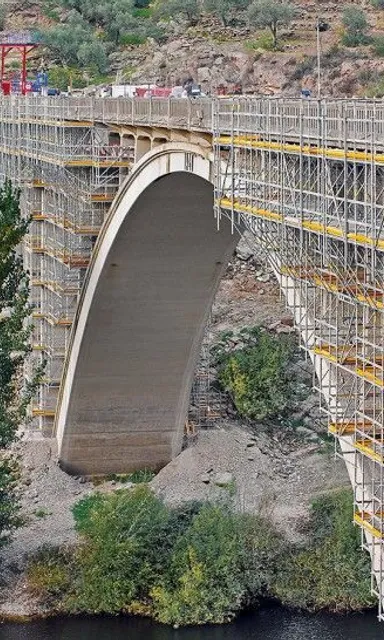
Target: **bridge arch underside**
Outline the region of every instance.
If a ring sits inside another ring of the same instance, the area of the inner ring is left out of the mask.
[[[213,213],[213,187],[210,182],[193,173],[175,172],[159,178],[145,189],[126,214],[104,262],[89,308],[78,353],[71,376],[66,379],[70,394],[62,428],[60,455],[61,465],[68,472],[78,474],[122,473],[141,468],[160,469],[180,452],[193,377],[207,318],[220,278],[238,240],[238,236],[231,234],[229,222],[217,231]]]

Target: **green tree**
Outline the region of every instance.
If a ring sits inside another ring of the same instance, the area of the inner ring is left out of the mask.
[[[224,27],[228,26],[229,20],[232,18],[236,11],[243,10],[248,6],[249,0],[203,0],[203,6],[206,11],[220,19]]]
[[[15,487],[15,462],[7,453],[7,448],[15,440],[18,428],[25,418],[28,404],[35,388],[36,380],[31,381],[25,388],[21,382],[24,363],[31,350],[29,341],[31,329],[25,324],[31,313],[29,302],[29,278],[23,267],[22,258],[18,249],[28,228],[29,221],[22,217],[19,204],[19,191],[13,189],[10,183],[6,182],[0,189],[0,546],[7,540],[10,532],[17,522],[17,509]]]
[[[79,64],[83,66],[90,64],[96,67],[100,73],[105,72],[107,64],[107,58],[105,48],[101,42],[94,35],[91,28],[78,12],[74,10],[69,15],[66,23],[46,30],[43,34],[43,42],[48,46],[63,66],[75,66]]]
[[[100,41],[93,39],[91,41],[82,43],[77,52],[77,58],[82,67],[86,67],[97,70],[101,74],[105,73],[108,67],[108,60],[105,48]]]
[[[354,47],[361,45],[369,44],[369,38],[367,34],[369,27],[365,12],[361,8],[351,5],[345,8],[343,12],[342,21],[344,29],[345,30],[342,38],[342,42],[345,46]]]
[[[197,25],[200,15],[200,4],[198,0],[184,0],[181,4],[179,0],[161,0],[154,4],[154,13],[156,18],[167,18],[174,17],[178,15],[185,17],[189,25]]]
[[[266,28],[270,29],[273,39],[273,45],[276,50],[278,42],[278,30],[281,26],[290,24],[295,15],[295,7],[288,2],[279,2],[275,0],[256,0],[248,7],[248,19],[251,26]]]

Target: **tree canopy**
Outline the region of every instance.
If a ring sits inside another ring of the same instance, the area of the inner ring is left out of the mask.
[[[293,20],[295,13],[295,7],[288,2],[279,2],[275,0],[254,0],[248,9],[248,18],[250,25],[258,27],[265,27],[270,29],[273,39],[274,48],[276,48],[278,40],[278,30],[280,26],[287,25]]]
[[[13,189],[10,183],[6,182],[0,189],[0,547],[8,538],[10,532],[17,522],[17,509],[15,489],[15,462],[6,451],[16,438],[17,431],[25,417],[28,404],[34,389],[39,372],[35,372],[37,377],[24,387],[21,382],[24,363],[31,350],[29,338],[31,329],[25,324],[31,312],[29,301],[29,278],[23,267],[23,261],[18,249],[30,222],[22,217],[19,204],[19,192]]]

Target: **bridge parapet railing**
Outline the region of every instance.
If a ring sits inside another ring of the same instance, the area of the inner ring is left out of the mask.
[[[347,144],[351,149],[355,146],[384,148],[384,105],[382,101],[368,100],[315,100],[247,97],[187,99],[137,98],[97,98],[87,97],[65,98],[21,97],[11,96],[0,98],[0,119],[13,122],[26,121],[101,123],[108,124],[153,126],[210,132],[227,135],[260,136],[267,139],[301,141],[313,144],[339,147]]]
[[[214,128],[217,133],[247,136],[253,135],[276,139],[282,138],[321,144],[321,145],[343,147],[346,143],[349,148],[365,146],[370,148],[377,146],[384,148],[384,104],[380,101],[356,100],[320,100],[257,98],[240,97],[231,99],[220,99],[215,102],[214,113]]]

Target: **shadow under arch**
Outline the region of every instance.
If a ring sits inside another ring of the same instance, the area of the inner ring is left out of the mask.
[[[143,468],[160,469],[180,452],[194,372],[207,319],[220,278],[239,238],[231,233],[229,221],[223,219],[218,232],[213,215],[213,186],[210,180],[210,160],[196,154],[195,161],[198,173],[182,171],[185,151],[174,150],[179,159],[168,157],[163,171],[152,167],[152,182],[139,174],[129,178],[115,204],[96,246],[75,321],[60,394],[56,428],[61,466],[70,473],[85,474],[121,473]],[[156,154],[163,164],[168,151],[159,149]],[[128,207],[129,191],[136,188],[137,193]],[[191,167],[191,155],[186,159]]]

